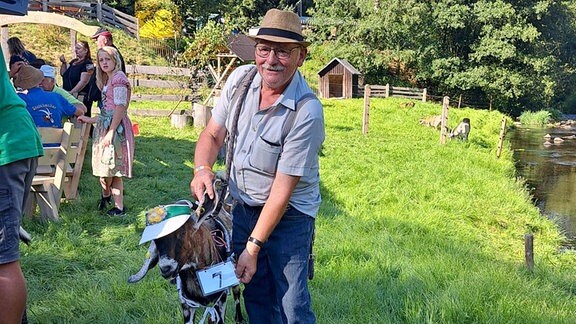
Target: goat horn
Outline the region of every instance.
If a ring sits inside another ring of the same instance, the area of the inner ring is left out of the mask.
[[[135,274],[130,276],[127,283],[135,283],[141,280],[147,274],[148,270],[154,267],[158,262],[158,252],[154,241],[151,241],[148,251],[147,256],[140,270]]]

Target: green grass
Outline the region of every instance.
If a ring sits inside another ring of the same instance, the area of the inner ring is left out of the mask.
[[[528,111],[522,112],[519,118],[520,122],[525,125],[533,125],[544,126],[557,120],[559,120],[561,113],[556,110],[541,110],[536,112]]]
[[[502,115],[497,112],[463,109],[450,109],[449,127],[454,127],[464,117],[470,117],[472,128],[468,142],[451,141],[440,146],[438,131],[418,124],[420,117],[441,113],[439,105],[419,103],[412,109],[401,109],[397,99],[371,99],[369,134],[362,135],[362,100],[325,100],[326,138],[320,159],[323,202],[318,216],[315,251],[317,255],[316,276],[310,283],[314,309],[320,323],[574,323],[576,304],[576,253],[558,251],[562,238],[554,224],[539,215],[522,183],[516,180],[510,149],[506,146],[500,159],[495,158]],[[43,224],[27,219],[24,225],[34,236],[32,246],[22,246],[22,264],[28,284],[28,315],[32,323],[181,323],[181,317],[176,290],[153,269],[140,283],[129,285],[126,278],[139,270],[147,246],[137,246],[144,225],[144,211],[153,206],[189,197],[193,153],[198,131],[192,128],[173,129],[168,118],[133,117],[139,123],[141,135],[136,140],[135,178],[126,181],[125,201],[129,212],[125,220],[102,216],[95,209],[100,194],[97,180],[92,174],[88,155],[80,186],[80,199],[61,205],[62,222]],[[535,272],[530,274],[523,265],[524,246],[523,234],[535,233]]]

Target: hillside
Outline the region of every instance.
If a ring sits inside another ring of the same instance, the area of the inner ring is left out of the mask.
[[[27,49],[33,52],[38,58],[42,58],[53,65],[59,66],[58,57],[63,53],[69,61],[72,57],[70,51],[70,38],[68,29],[52,25],[30,24],[15,24],[9,26],[9,37],[15,36],[21,39]],[[168,65],[168,62],[163,58],[158,56],[149,47],[145,46],[136,39],[129,36],[121,30],[106,26],[113,34],[115,44],[120,50],[127,64],[154,65]],[[78,33],[78,39],[89,42],[92,58],[95,59],[97,47],[95,41]]]

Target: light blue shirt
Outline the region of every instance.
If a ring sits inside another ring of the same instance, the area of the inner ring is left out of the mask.
[[[300,211],[312,217],[316,217],[321,201],[319,183],[319,166],[318,155],[325,137],[323,107],[319,100],[308,100],[301,107],[297,107],[298,100],[312,91],[298,70],[284,92],[271,107],[259,111],[261,76],[257,73],[250,86],[239,118],[229,185],[231,196],[251,206],[263,206],[268,199],[276,172],[301,177],[291,196],[289,204]],[[222,95],[212,113],[212,117],[217,124],[226,126],[229,132],[231,128],[234,108],[230,107],[230,101],[237,84],[247,70],[255,66],[247,65],[238,68],[230,75],[222,91]],[[283,128],[290,110],[297,112],[292,126],[283,140]]]

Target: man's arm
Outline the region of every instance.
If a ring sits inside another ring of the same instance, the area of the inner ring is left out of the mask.
[[[266,242],[268,238],[282,217],[287,207],[291,196],[294,189],[300,180],[300,176],[292,176],[277,172],[273,182],[270,194],[263,208],[256,225],[250,236],[262,242]],[[236,274],[242,283],[249,283],[256,271],[257,262],[257,258],[260,248],[257,244],[251,242],[247,242],[246,247],[239,257],[236,269]]]
[[[220,125],[211,118],[206,128],[200,134],[196,147],[194,157],[194,177],[190,184],[190,188],[193,195],[199,199],[203,199],[204,193],[206,190],[210,198],[213,199],[214,195],[212,184],[214,178],[214,174],[212,171],[212,167],[216,160],[219,151],[224,142],[226,135],[226,129],[225,125]]]

